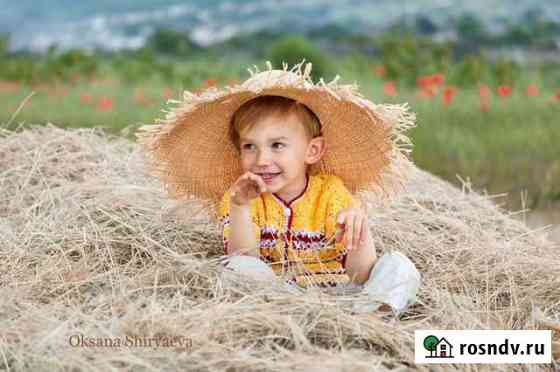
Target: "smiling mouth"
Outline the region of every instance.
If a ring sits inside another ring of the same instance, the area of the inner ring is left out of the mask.
[[[281,172],[277,172],[279,173],[257,173],[258,175],[262,177],[264,181],[269,181],[273,179],[277,176],[281,174]]]

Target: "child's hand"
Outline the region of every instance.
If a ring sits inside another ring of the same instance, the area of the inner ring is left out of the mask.
[[[370,239],[370,232],[367,223],[367,217],[364,211],[359,208],[347,208],[340,211],[337,217],[337,231],[339,227],[343,230],[343,234],[337,234],[336,239],[337,242],[343,241],[343,244],[348,251],[355,249],[361,249],[366,246]]]
[[[260,176],[250,172],[246,172],[246,173],[239,177],[230,188],[230,199],[231,203],[240,206],[244,206],[248,205],[251,200],[257,197],[262,193],[266,192],[266,187],[265,183]]]

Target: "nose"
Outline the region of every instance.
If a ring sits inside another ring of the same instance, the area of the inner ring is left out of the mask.
[[[260,150],[257,152],[256,165],[259,166],[264,166],[269,164],[270,162],[271,157],[269,152],[265,150]]]

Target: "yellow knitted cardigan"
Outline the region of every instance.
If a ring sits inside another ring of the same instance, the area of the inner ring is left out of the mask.
[[[336,233],[336,218],[341,210],[348,207],[358,207],[359,203],[346,188],[340,178],[333,175],[320,174],[306,176],[306,187],[300,195],[289,202],[272,193],[264,193],[250,202],[251,214],[260,251],[260,259],[269,264],[277,275],[284,275],[288,282],[295,283],[303,287],[314,286],[331,287],[350,282],[345,268],[346,252],[341,243],[326,244]],[[224,247],[227,253],[230,225],[229,213],[230,195],[229,191],[224,194],[219,207],[219,223],[222,231]]]

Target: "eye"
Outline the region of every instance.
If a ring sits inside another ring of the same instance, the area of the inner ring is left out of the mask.
[[[280,142],[276,142],[274,143],[273,144],[273,148],[277,149],[281,149],[281,148],[285,147],[285,144]]]
[[[245,150],[253,150],[254,146],[253,144],[244,144],[243,146],[242,144],[242,149]]]

